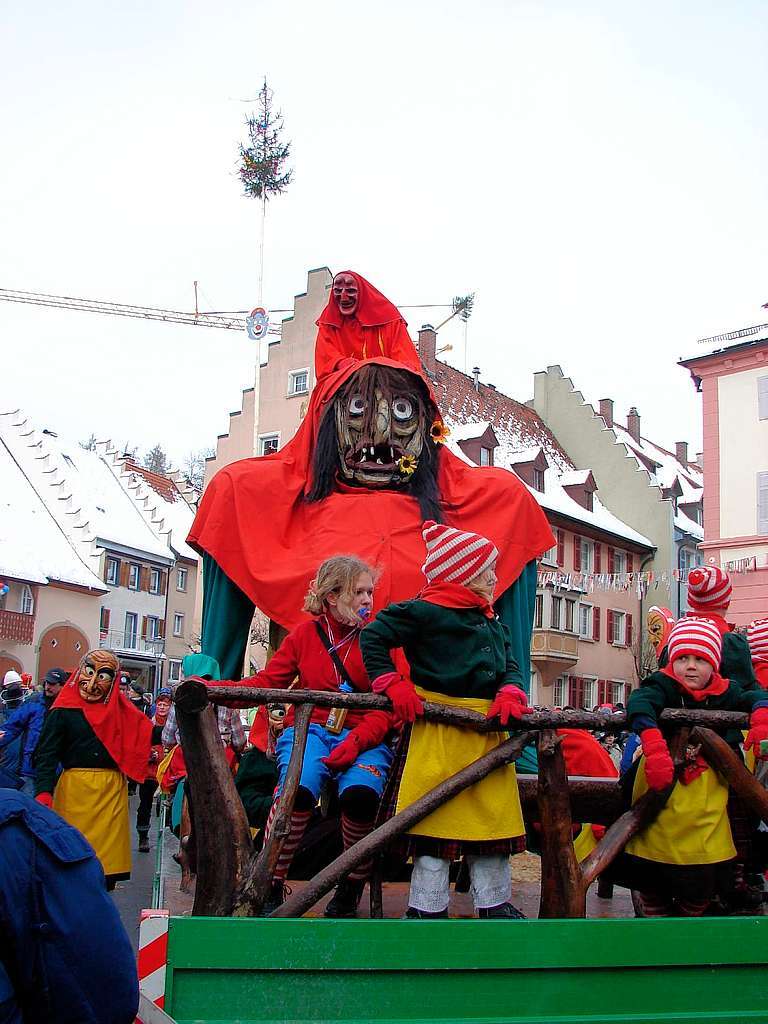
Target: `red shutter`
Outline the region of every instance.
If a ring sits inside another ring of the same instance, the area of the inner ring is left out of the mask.
[[[581,708],[583,703],[584,689],[584,678],[571,676],[569,683],[569,695],[568,704],[575,708]]]
[[[594,573],[601,573],[601,544],[595,541],[594,546]]]
[[[627,647],[630,647],[632,643],[632,634],[633,630],[632,615],[627,612],[626,617],[625,642]]]
[[[627,572],[630,573],[634,572],[634,561],[633,554],[627,551]]]
[[[147,635],[147,616],[143,616],[142,618],[141,635],[142,639],[146,639]]]
[[[139,589],[142,591],[149,592],[150,573],[150,569],[145,566],[141,566],[139,572]]]
[[[573,563],[575,572],[581,572],[581,538],[577,535],[573,535]]]
[[[597,686],[597,702],[598,706],[609,702],[608,691],[608,684],[607,680],[598,679]]]
[[[593,607],[593,640],[598,641],[600,640],[600,617],[601,609],[598,607]]]
[[[556,562],[559,567],[564,567],[564,531],[558,528],[556,531],[557,545],[557,551]]]
[[[613,574],[615,571],[615,553],[613,548],[609,546],[607,550],[607,570],[609,574]]]
[[[609,644],[613,643],[613,610],[608,609],[606,613],[606,640]]]
[[[129,566],[127,562],[121,562],[120,565],[120,569],[119,576],[120,586],[126,587],[128,583]]]

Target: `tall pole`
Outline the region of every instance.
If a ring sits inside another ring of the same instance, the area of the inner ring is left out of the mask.
[[[263,306],[263,279],[264,257],[265,233],[266,204],[267,202],[266,189],[262,195],[261,226],[260,239],[259,262],[258,293],[258,306]]]

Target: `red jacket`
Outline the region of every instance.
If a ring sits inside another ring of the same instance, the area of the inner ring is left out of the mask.
[[[325,691],[338,692],[340,682],[335,665],[320,638],[314,620],[302,623],[285,637],[280,647],[263,670],[238,682],[227,681],[209,682],[208,686],[254,686],[287,689],[298,675],[298,688]],[[358,709],[349,709],[343,727],[353,729],[365,720],[366,728],[372,730],[370,746],[375,746],[382,742],[388,731],[393,728],[393,717],[391,713],[379,710],[365,711]],[[371,684],[363,664],[358,634],[350,645],[339,650],[339,656],[358,693],[371,693]],[[311,721],[325,726],[330,708],[315,708]],[[350,628],[334,621],[331,626],[335,641],[349,634]],[[294,706],[290,705],[286,718],[286,726],[293,725]],[[325,621],[321,619],[321,625],[328,631]]]

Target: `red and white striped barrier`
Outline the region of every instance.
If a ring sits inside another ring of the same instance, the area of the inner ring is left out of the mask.
[[[168,947],[169,910],[158,909],[141,911],[140,922],[138,960],[138,971],[140,991],[147,1001],[162,1009],[164,1005]]]

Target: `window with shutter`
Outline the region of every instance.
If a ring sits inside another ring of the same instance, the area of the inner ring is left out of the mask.
[[[633,554],[628,552],[626,555],[626,572],[630,573],[634,572],[634,558]]]
[[[593,607],[593,638],[596,642],[600,640],[600,607]]]
[[[102,607],[100,611],[100,633],[101,639],[105,638],[109,630],[110,616],[110,609]]]
[[[625,646],[630,647],[632,643],[632,629],[633,625],[631,612],[626,614],[625,633]]]
[[[768,472],[761,472],[757,474],[757,531],[758,535],[768,535]]]
[[[606,610],[606,639],[609,644],[613,643],[614,630],[613,613],[611,609]]]
[[[602,544],[595,542],[594,547],[594,573],[601,573],[601,552]]]
[[[129,564],[126,562],[121,562],[120,565],[120,586],[126,587],[128,584],[129,568]]]
[[[147,636],[148,619],[147,615],[142,617],[141,636],[145,640]]]
[[[557,553],[556,560],[559,567],[564,567],[564,549],[565,539],[563,530],[558,528],[556,532],[557,542]]]
[[[614,549],[609,546],[607,550],[607,571],[609,574],[613,574],[615,570],[614,567],[615,562],[614,553]]]
[[[763,420],[768,419],[768,376],[757,378],[758,390],[758,419]]]
[[[603,679],[598,679],[597,684],[597,705],[608,703],[610,700],[608,689],[608,681]]]
[[[157,633],[157,637],[162,639],[165,635],[165,619],[161,618],[158,622]]]
[[[573,535],[573,557],[574,571],[577,572],[581,571],[581,538],[577,535]]]

